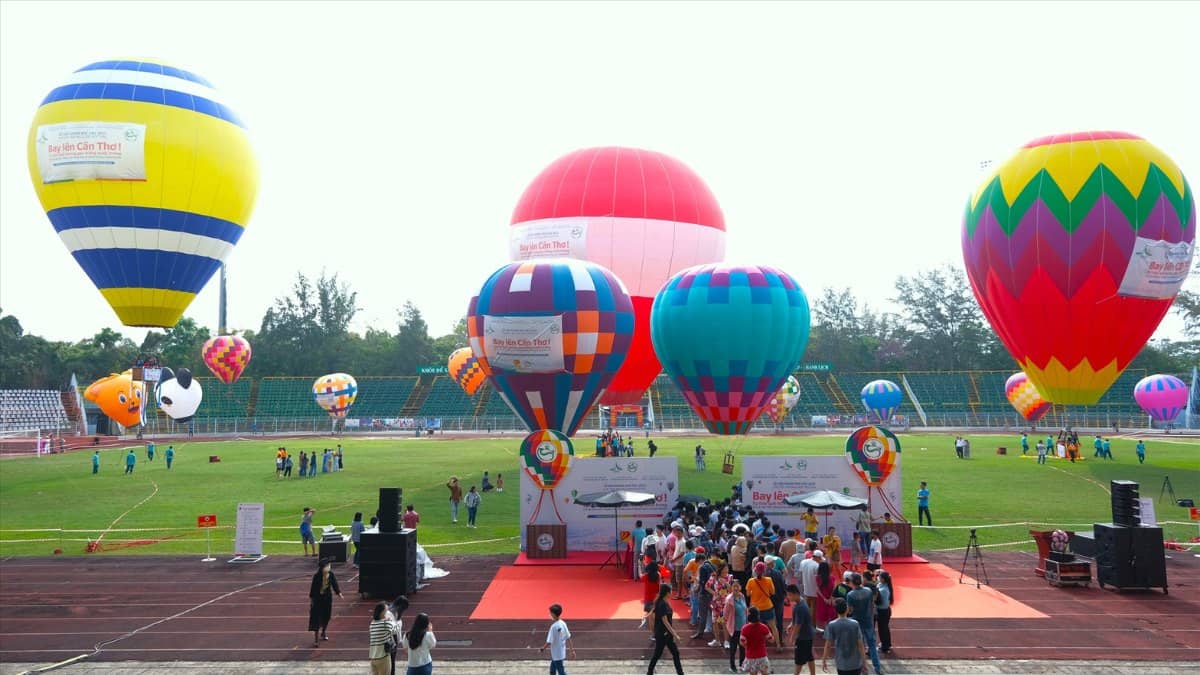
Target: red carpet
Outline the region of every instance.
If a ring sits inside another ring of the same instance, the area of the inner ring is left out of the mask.
[[[599,568],[611,555],[611,551],[570,551],[566,558],[528,558],[524,552],[520,552],[512,564],[518,566],[592,566]],[[604,569],[607,571],[615,566],[613,562]]]
[[[959,583],[960,572],[938,563],[922,565],[909,565],[891,570],[898,600],[893,607],[893,617],[897,619],[924,618],[1048,618],[1048,616],[988,586],[976,588],[974,578],[966,577]]]
[[[642,602],[642,584],[628,579],[617,569],[608,566],[602,570],[574,565],[553,567],[546,565],[501,567],[470,616],[471,620],[488,619],[540,619],[548,617],[548,607],[556,602],[564,606],[564,617],[572,619],[641,619],[643,615]],[[687,617],[687,605],[680,602],[672,602],[676,615]]]

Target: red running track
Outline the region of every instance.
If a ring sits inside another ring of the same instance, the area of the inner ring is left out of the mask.
[[[336,565],[346,599],[336,600],[329,641],[314,649],[306,629],[308,584],[314,566],[311,558],[277,556],[252,565],[205,563],[190,557],[100,557],[10,558],[0,562],[0,662],[55,662],[90,652],[95,660],[175,661],[180,660],[221,661],[360,660],[367,655],[367,625],[372,602],[358,599],[353,567]],[[984,552],[992,587],[1051,616],[1047,619],[898,619],[893,622],[894,658],[935,659],[1118,659],[1194,662],[1200,660],[1200,560],[1188,553],[1174,553],[1168,562],[1169,596],[1159,591],[1117,592],[1095,588],[1053,588],[1031,572],[1036,559],[1028,553]],[[414,594],[407,619],[420,610],[430,614],[439,639],[438,660],[483,660],[537,658],[531,651],[542,643],[549,620],[473,620],[468,619],[498,568],[513,561],[514,555],[435,557],[438,566],[451,573]],[[634,620],[573,620],[567,615],[581,659],[649,658],[649,642]],[[699,641],[684,641],[685,658],[711,658],[719,655]],[[927,554],[926,558],[959,569],[961,553]],[[640,584],[629,582],[630,596],[640,594]],[[602,574],[618,573],[609,566]]]

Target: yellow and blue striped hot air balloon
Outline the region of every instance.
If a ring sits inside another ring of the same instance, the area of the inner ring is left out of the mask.
[[[237,243],[251,214],[258,183],[257,166],[244,125],[207,80],[188,71],[143,59],[95,62],[76,71],[46,96],[36,113],[29,133],[27,162],[41,204],[65,245],[126,326],[172,327]]]

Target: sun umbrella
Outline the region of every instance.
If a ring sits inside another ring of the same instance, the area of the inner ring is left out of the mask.
[[[601,569],[613,561],[623,569],[624,565],[620,554],[619,517],[619,508],[630,506],[653,505],[656,501],[654,494],[622,490],[615,491],[591,493],[580,495],[574,499],[576,505],[592,507],[609,508],[614,508],[614,552],[601,564]]]
[[[787,496],[784,500],[788,505],[811,507],[815,509],[830,510],[866,510],[870,507],[868,500],[847,495],[832,490],[819,490],[811,492]]]

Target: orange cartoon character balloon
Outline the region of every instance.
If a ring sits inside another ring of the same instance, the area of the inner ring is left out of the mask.
[[[145,383],[132,381],[132,370],[127,370],[120,374],[113,374],[92,383],[85,391],[85,398],[97,404],[103,413],[124,427],[134,427],[144,422],[145,398]]]

